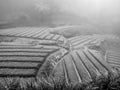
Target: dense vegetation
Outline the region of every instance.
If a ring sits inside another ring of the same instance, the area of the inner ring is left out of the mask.
[[[118,69],[117,72],[118,70],[118,75],[116,76],[109,73],[108,76],[100,76],[92,81],[88,83],[66,83],[64,79],[62,79],[54,80],[53,78],[45,79],[43,78],[31,79],[27,81],[25,81],[21,78],[5,78],[0,79],[1,80],[0,85],[0,90],[120,90],[120,73]]]

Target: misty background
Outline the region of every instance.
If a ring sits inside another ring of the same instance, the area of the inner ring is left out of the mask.
[[[103,31],[111,33],[115,33],[120,34],[120,0],[0,0],[0,27],[1,29],[5,28],[18,27],[29,26],[38,27],[42,26],[49,27],[53,27],[69,25],[81,25],[87,28],[92,27],[92,29],[98,29],[99,31]]]

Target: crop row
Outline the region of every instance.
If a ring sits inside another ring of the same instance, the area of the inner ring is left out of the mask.
[[[106,60],[111,66],[115,68],[120,69],[120,52],[119,51],[115,52],[117,51],[108,51],[106,55]]]
[[[49,47],[44,45],[44,47],[37,47],[31,46],[27,47],[27,46],[22,47],[24,46],[4,45],[0,45],[0,77],[36,77],[37,74],[39,70],[42,66],[49,55],[58,50],[59,49],[53,46],[52,45],[50,49],[50,45]]]
[[[60,35],[51,34],[49,33],[50,29],[51,28],[44,28],[40,27],[42,28],[15,28],[3,30],[1,30],[0,35],[12,36],[16,37],[27,38],[39,39],[54,40],[58,40],[62,41],[63,39],[64,38]]]
[[[56,76],[54,77],[58,77],[62,76],[65,77],[66,81],[69,82],[87,82],[92,80],[96,78],[97,76],[107,74],[108,72],[112,72],[112,69],[111,68],[100,55],[101,54],[96,54],[94,51],[90,50],[76,50],[63,57],[61,61],[54,70],[52,75]]]
[[[95,45],[99,44],[103,41],[107,39],[118,39],[118,37],[114,35],[87,35],[83,36],[78,36],[68,39],[71,43],[71,44],[74,49],[78,49],[85,46],[86,45],[91,45],[91,44]]]

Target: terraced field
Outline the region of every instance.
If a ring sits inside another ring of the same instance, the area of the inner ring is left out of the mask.
[[[85,46],[88,45],[97,45],[104,41],[104,40],[109,39],[115,40],[119,39],[117,36],[113,35],[87,35],[83,36],[79,36],[73,37],[69,39],[68,39],[71,43],[72,48],[75,49],[80,49],[80,48]]]
[[[53,72],[54,76],[57,77],[61,77],[61,76],[65,77],[66,81],[69,82],[86,82],[90,81],[96,77],[100,75],[105,75],[106,73],[106,76],[108,72],[113,72],[111,67],[108,64],[103,58],[104,57],[101,57],[100,53],[96,53],[95,51],[89,50],[76,50],[74,51],[69,53],[69,54],[62,58],[61,62],[57,65]]]
[[[51,34],[48,32],[52,29],[50,28],[41,28],[43,27],[39,28],[33,28],[29,27],[25,27],[23,28],[16,28],[8,29],[0,30],[0,35],[13,36],[15,37],[16,35],[16,37],[27,38],[39,39],[48,40],[58,40],[63,41],[64,38],[60,36],[62,35],[60,35]]]
[[[100,75],[107,75],[108,72],[114,73],[113,66],[111,66],[110,62],[106,62],[105,59],[105,58],[98,50],[99,48],[94,49],[90,49],[86,46],[89,45],[94,45],[92,46],[98,45],[99,47],[104,40],[104,42],[109,39],[112,40],[119,40],[119,37],[118,37],[114,35],[96,35],[90,36],[92,35],[87,35],[85,36],[78,36],[68,39],[71,44],[71,52],[61,59],[61,62],[56,66],[51,75],[55,76],[57,78],[62,76],[65,77],[66,81],[69,82],[85,82],[93,80],[96,77]],[[115,63],[114,59],[113,62]],[[104,47],[103,45],[102,47]]]
[[[60,50],[56,47],[51,47],[51,49],[49,45],[49,47],[44,45],[45,46],[40,47],[26,46],[19,46],[5,45],[7,46],[0,45],[0,77],[19,77],[17,76],[22,77],[35,77],[37,74],[39,70],[46,60],[48,56],[52,53],[58,51],[56,50]]]
[[[87,82],[92,80],[98,76],[106,74],[107,76],[108,72],[114,73],[113,72],[113,68],[111,67],[115,66],[119,67],[119,62],[118,64],[119,58],[120,58],[118,53],[117,55],[115,50],[114,54],[113,52],[108,52],[107,55],[108,55],[105,60],[105,58],[98,50],[94,50],[87,47],[90,45],[101,45],[101,41],[102,42],[109,39],[116,40],[120,39],[117,36],[113,35],[97,35],[99,34],[91,35],[77,36],[67,39],[60,35],[54,34],[50,34],[49,31],[52,28],[16,28],[12,29],[0,30],[0,36],[3,38],[0,38],[0,77],[34,77],[38,76],[38,77],[42,75],[41,72],[46,72],[49,68],[50,66],[51,70],[47,72],[50,74],[47,74],[56,78],[59,77],[63,77],[65,78],[67,82]]]
[[[1,36],[0,41],[0,77],[34,77],[39,76],[40,72],[40,70],[46,61],[49,56],[52,56],[52,53],[59,52],[60,48],[59,49],[59,45],[65,44],[64,43],[65,38],[59,35],[56,35],[50,34],[48,28],[14,28],[12,29],[1,30],[0,33]]]
[[[114,68],[120,69],[120,51],[108,51],[106,55],[106,61]]]

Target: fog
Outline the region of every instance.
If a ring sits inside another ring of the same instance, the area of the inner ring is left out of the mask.
[[[107,16],[107,15],[111,16],[120,14],[120,1],[118,0],[0,0],[0,17],[4,17],[4,15],[7,16],[7,14],[12,14],[23,12],[22,10],[26,8],[28,8],[36,5],[37,7],[37,5],[41,6],[41,8],[46,6],[43,5],[49,6],[49,4],[53,3],[56,4],[57,7],[61,7],[59,8],[64,11],[68,11],[74,13],[85,16],[86,16],[90,17],[89,16],[93,17],[103,15]],[[48,5],[46,5],[47,3]]]
[[[66,21],[71,23],[76,21],[78,25],[79,24],[91,24],[99,28],[100,29],[112,31],[117,30],[115,31],[119,31],[120,25],[119,26],[120,22],[120,0],[0,0],[0,22],[1,24],[6,23],[13,23],[19,21],[18,25],[19,24],[21,24],[21,22],[30,23],[30,25],[43,22],[48,25],[48,21],[49,21],[52,20],[52,24],[55,21],[59,23],[62,22],[58,20],[67,20]],[[68,19],[72,20],[70,21],[69,21],[62,17],[62,19],[61,18],[60,16],[64,16],[69,17]],[[49,20],[44,20],[44,18]],[[59,14],[59,15],[57,14],[58,12]],[[60,19],[57,18],[59,17]],[[23,19],[25,18],[26,20]],[[41,13],[42,11],[42,15]],[[46,18],[45,16],[46,14]],[[51,23],[50,21],[49,23]],[[37,17],[39,18],[36,18]]]

